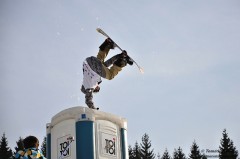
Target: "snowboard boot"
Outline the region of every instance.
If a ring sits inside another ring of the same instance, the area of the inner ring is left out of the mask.
[[[126,51],[124,49],[123,52],[121,54],[117,55],[118,57],[118,59],[113,63],[119,67],[125,67],[127,64],[132,65],[133,65],[133,62],[129,56],[128,56]]]
[[[126,60],[129,65],[133,65],[133,63],[132,59],[128,56],[127,55]]]
[[[126,66],[127,64],[126,58],[121,58],[117,59],[114,63],[115,65],[121,68]]]
[[[115,44],[113,40],[109,38],[107,38],[99,47],[101,51],[104,51],[106,49],[114,49],[115,48]]]

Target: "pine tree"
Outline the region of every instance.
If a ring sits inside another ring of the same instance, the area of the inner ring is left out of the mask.
[[[205,154],[203,154],[201,159],[207,159],[207,158]]]
[[[134,155],[133,150],[130,144],[128,147],[129,159],[134,159]]]
[[[162,157],[160,158],[163,159],[171,159],[170,155],[169,154],[167,149],[166,148],[165,152],[164,152]]]
[[[185,154],[183,153],[181,148],[179,147],[177,151],[175,148],[173,155],[173,159],[186,159]]]
[[[133,154],[134,158],[132,159],[141,159],[141,152],[138,142],[136,142],[134,147],[133,150]]]
[[[42,143],[41,148],[42,153],[44,156],[45,158],[46,156],[46,137],[44,137],[44,139]]]
[[[19,139],[16,143],[17,145],[15,148],[14,157],[16,154],[19,150],[24,150],[23,140],[20,136]]]
[[[0,155],[1,159],[12,159],[13,154],[12,151],[8,146],[7,137],[6,139],[5,134],[4,132],[1,140],[0,143]]]
[[[233,141],[229,139],[231,138],[229,138],[227,133],[226,130],[225,128],[223,132],[222,135],[223,133],[223,137],[220,141],[220,145],[221,144],[219,148],[219,158],[222,159],[237,159],[238,155],[238,151],[237,151],[235,146],[233,145]]]
[[[149,136],[145,133],[142,138],[142,143],[140,144],[141,148],[141,155],[142,159],[154,159],[155,157],[155,153],[154,155],[153,150],[154,149],[150,150],[151,146],[151,141],[149,140]]]
[[[195,141],[194,140],[192,147],[191,148],[191,152],[189,156],[190,159],[201,159],[202,158],[202,154],[201,156],[199,148]]]

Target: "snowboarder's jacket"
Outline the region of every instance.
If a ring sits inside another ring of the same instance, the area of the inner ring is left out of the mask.
[[[30,149],[25,149],[24,151],[22,150],[18,151],[15,156],[15,159],[46,159],[39,149],[35,148],[28,148]]]

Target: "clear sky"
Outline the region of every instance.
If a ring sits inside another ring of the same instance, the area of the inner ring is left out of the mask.
[[[82,62],[86,57],[96,55],[99,45],[104,41],[104,37],[96,32],[96,27],[101,27],[144,68],[145,74],[140,74],[136,66],[126,66],[113,81],[103,80],[100,93],[94,96],[95,103],[103,111],[122,116],[128,119],[128,143],[133,146],[136,141],[141,142],[141,138],[144,133],[148,134],[152,143],[155,153],[162,153],[167,148],[171,155],[175,148],[182,147],[185,154],[189,155],[191,144],[195,140],[201,149],[218,149],[224,128],[226,128],[230,138],[234,141],[234,145],[240,150],[240,128],[239,124],[240,102],[240,28],[240,0],[234,0],[144,0],[113,1],[105,0],[88,0],[1,0],[0,5],[0,70],[1,74],[0,83],[0,136],[5,132],[10,146],[14,148],[16,142],[20,136],[34,135],[41,139],[46,135],[45,124],[51,121],[52,116],[65,109],[75,106],[86,106],[84,102],[84,96],[80,91],[82,79]],[[109,57],[121,52],[116,49],[109,54]]]

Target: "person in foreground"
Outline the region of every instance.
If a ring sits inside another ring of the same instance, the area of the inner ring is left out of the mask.
[[[24,150],[21,150],[16,153],[15,158],[16,159],[46,159],[39,149],[38,150],[39,144],[39,140],[34,136],[29,136],[27,137],[23,140]]]

